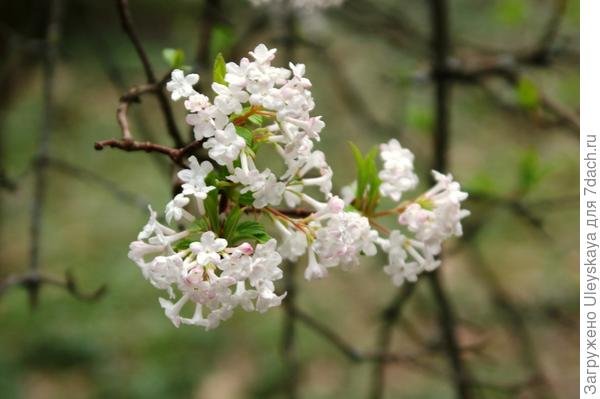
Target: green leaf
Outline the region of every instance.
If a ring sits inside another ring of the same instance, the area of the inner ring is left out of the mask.
[[[245,140],[248,147],[252,149],[253,143],[253,133],[248,129],[244,127],[240,126],[236,126],[236,133],[240,136]]]
[[[263,117],[262,115],[254,114],[250,116],[249,115],[248,120],[251,122],[256,125],[261,126],[262,126],[263,121]]]
[[[254,200],[253,193],[249,191],[239,195],[238,203],[242,206],[247,206],[252,205],[255,199]]]
[[[207,197],[204,201],[204,206],[211,230],[218,234],[220,229],[219,212],[218,190],[213,188],[207,195]]]
[[[226,85],[225,79],[226,69],[226,64],[222,54],[220,53],[216,56],[213,69],[213,81],[220,84]]]
[[[242,212],[240,208],[236,206],[236,207],[231,210],[228,215],[224,223],[222,237],[229,241],[230,241],[232,233],[235,231],[238,225]]]
[[[350,142],[349,144],[355,159],[357,175],[357,183],[355,195],[356,201],[360,204],[364,195],[367,185],[367,171],[365,165],[365,161],[361,152],[358,148],[354,143]]]
[[[271,237],[265,230],[263,225],[255,221],[245,221],[238,224],[234,234],[233,233],[232,241],[234,244],[241,241],[250,240],[255,240],[260,243],[264,243],[268,241]]]
[[[182,251],[188,249],[193,240],[188,238],[184,238],[180,240],[173,245],[173,250],[176,252]]]
[[[524,153],[519,164],[519,178],[518,187],[520,192],[524,194],[532,190],[542,179],[547,174],[548,168],[542,166],[538,151],[530,150]]]
[[[428,133],[433,129],[434,121],[433,114],[430,108],[423,105],[417,104],[408,104],[406,111],[406,122],[409,127],[423,133]]]
[[[220,24],[216,24],[212,30],[211,35],[209,47],[209,51],[210,59],[213,59],[220,53],[228,54],[231,47],[235,39],[231,27],[226,25]]]
[[[494,179],[488,174],[484,172],[479,172],[465,185],[466,189],[464,190],[470,193],[485,194],[492,194],[496,192],[496,180]]]
[[[379,152],[377,147],[373,147],[369,152],[365,158],[364,163],[367,177],[368,187],[367,200],[365,205],[364,203],[364,209],[367,214],[374,210],[378,203],[380,197],[379,192],[381,181],[378,176],[379,170],[377,166],[376,159]]]
[[[517,25],[525,21],[526,15],[526,9],[525,4],[523,0],[504,0],[497,3],[495,13],[496,17],[499,21],[511,26]]]
[[[204,232],[210,230],[209,222],[207,218],[205,216],[195,220],[191,225],[191,226],[188,230],[193,233],[197,233]]]
[[[162,52],[163,57],[169,67],[173,69],[182,69],[185,59],[185,55],[182,49],[165,48]]]
[[[537,88],[534,83],[530,80],[525,78],[521,78],[518,83],[516,90],[517,100],[520,106],[527,109],[531,109],[536,108],[539,104],[539,93]]]

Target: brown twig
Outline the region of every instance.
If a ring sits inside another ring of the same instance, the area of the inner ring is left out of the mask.
[[[142,85],[132,87],[124,94],[120,98],[116,113],[117,119],[118,122],[123,134],[123,139],[128,140],[132,140],[133,138],[129,126],[127,115],[130,104],[140,102],[140,96],[144,94],[156,94],[161,90],[169,75],[167,74],[159,83],[149,83]]]
[[[96,150],[102,150],[106,147],[116,148],[124,151],[131,152],[140,151],[161,153],[167,155],[172,161],[181,166],[185,166],[182,161],[184,157],[201,148],[203,141],[195,141],[181,148],[174,148],[151,142],[144,142],[122,139],[110,139],[96,142],[94,146]]]
[[[156,76],[148,57],[135,28],[133,22],[129,8],[128,0],[115,0],[119,14],[122,27],[131,41],[142,64],[146,77],[147,83],[152,85],[157,83]],[[162,89],[155,91],[161,111],[165,120],[167,130],[173,141],[176,147],[182,147],[184,144],[175,121],[169,101]]]

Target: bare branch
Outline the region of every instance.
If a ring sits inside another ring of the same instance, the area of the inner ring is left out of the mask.
[[[135,206],[141,210],[146,211],[147,209],[148,200],[142,198],[137,194],[126,190],[120,187],[114,182],[101,175],[59,159],[53,158],[48,158],[48,166],[53,168],[58,171],[83,181],[94,183],[113,195],[117,199],[127,204]]]
[[[104,284],[91,293],[82,292],[71,273],[67,271],[64,278],[60,278],[49,274],[42,274],[38,272],[33,272],[17,275],[11,275],[0,282],[0,297],[6,293],[9,288],[19,286],[25,289],[31,298],[36,298],[40,289],[43,285],[49,285],[58,287],[64,289],[77,299],[87,301],[94,301],[99,299],[106,291],[106,287]]]
[[[128,0],[116,0],[118,10],[122,27],[130,39],[143,66],[146,75],[147,83],[152,85],[157,83],[157,79],[146,52],[142,45],[138,34],[134,26],[129,7]],[[175,121],[170,104],[163,90],[155,90],[160,107],[162,113],[164,117],[168,132],[172,139],[176,147],[180,147],[184,144]]]
[[[96,150],[102,150],[106,147],[117,148],[129,152],[141,151],[150,152],[154,152],[164,154],[170,157],[172,161],[181,166],[185,166],[182,161],[184,157],[201,148],[203,141],[195,141],[179,149],[165,146],[163,145],[150,142],[144,142],[122,139],[110,139],[96,142],[94,146]]]
[[[403,307],[413,293],[415,288],[415,284],[407,284],[395,294],[391,301],[386,307],[382,313],[382,323],[378,333],[376,353],[385,354],[389,353],[392,339],[393,328],[400,316]],[[385,358],[381,357],[376,362],[373,369],[372,379],[370,384],[369,397],[372,399],[377,399],[383,396],[385,381]]]
[[[52,134],[54,119],[54,86],[55,68],[57,59],[62,9],[62,0],[50,0],[48,22],[46,30],[45,43],[43,54],[43,99],[42,122],[40,130],[37,152],[34,162],[34,174],[33,197],[30,227],[29,272],[34,277],[39,274],[42,219],[46,196],[46,168],[49,151],[50,139]],[[34,283],[28,291],[31,305],[36,305],[38,297],[38,285]]]

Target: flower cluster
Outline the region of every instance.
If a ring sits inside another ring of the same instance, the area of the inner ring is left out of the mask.
[[[254,248],[247,242],[231,248],[226,239],[218,238],[212,230],[199,233],[188,230],[178,232],[158,222],[156,213],[150,208],[150,219],[138,236],[138,240],[131,242],[129,256],[140,268],[144,276],[155,287],[166,291],[170,300],[176,297],[174,288],[178,289],[182,295],[174,302],[164,298],[158,298],[167,316],[176,327],[183,323],[212,329],[231,316],[234,309],[239,306],[248,311],[256,310],[262,313],[274,306],[278,306],[285,295],[275,295],[274,290],[274,282],[282,277],[282,272],[279,268],[282,258],[275,250],[276,241],[272,239],[263,244],[259,244]],[[190,318],[181,316],[182,307],[189,302],[195,303],[195,309]]]
[[[444,175],[436,171],[431,171],[437,184],[413,201],[406,202],[397,208],[398,222],[407,231],[393,230],[388,239],[379,241],[384,251],[388,252],[389,264],[383,268],[386,273],[391,276],[394,284],[400,285],[405,281],[415,282],[418,275],[424,271],[432,271],[440,265],[440,261],[435,257],[440,253],[442,242],[450,237],[462,235],[461,219],[469,215],[469,211],[461,209],[461,202],[467,198],[467,193],[460,191],[460,184],[454,181],[451,175]],[[413,172],[413,154],[408,150],[401,147],[397,140],[391,140],[386,144],[382,144],[380,154],[385,167],[378,173],[382,182],[380,189],[381,195],[398,201],[405,191],[413,189],[418,183],[418,178]]]
[[[175,69],[167,86],[173,100],[183,99],[188,113],[186,120],[193,128],[195,139],[201,142],[206,152],[201,163],[195,155],[188,158],[188,166],[176,174],[182,188],[165,207],[166,225],[158,221],[156,212],[150,209],[150,219],[130,248],[129,256],[141,269],[146,279],[158,289],[165,290],[169,298],[160,298],[160,304],[175,325],[188,324],[214,328],[231,316],[234,309],[265,311],[280,304],[286,293],[277,294],[275,284],[283,275],[280,265],[284,259],[294,262],[306,257],[305,279],[324,278],[333,266],[348,270],[358,265],[362,256],[375,256],[378,247],[388,253],[389,263],[384,269],[396,285],[417,279],[418,274],[439,266],[437,258],[444,239],[461,234],[461,219],[469,213],[460,207],[466,196],[452,177],[433,172],[437,185],[412,201],[405,201],[392,209],[377,211],[380,200],[384,196],[396,202],[419,183],[413,167],[414,155],[394,140],[380,146],[381,170],[376,165],[374,151],[365,158],[356,150],[358,178],[350,190],[343,190],[344,200],[332,193],[332,170],[322,152],[314,148],[325,125],[320,116],[311,115],[315,106],[304,65],[289,63],[289,69],[272,65],[276,51],[260,44],[237,64],[217,58],[212,99],[194,90],[200,76]],[[391,214],[397,218],[399,227],[391,232],[374,220]],[[280,166],[271,165],[278,174],[256,162],[267,158],[279,161]],[[194,311],[185,312],[183,308],[189,301],[196,306]],[[280,239],[272,238],[268,231],[272,230]]]

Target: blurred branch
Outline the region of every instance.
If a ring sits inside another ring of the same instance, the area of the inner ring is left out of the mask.
[[[17,187],[16,182],[6,175],[4,168],[0,168],[0,189],[1,189],[9,191],[15,191]]]
[[[444,373],[439,370],[435,369],[419,360],[422,357],[423,353],[414,354],[410,355],[393,353],[388,351],[389,347],[384,351],[373,351],[375,352],[362,351],[356,348],[330,328],[305,312],[295,307],[294,312],[295,318],[316,333],[325,339],[343,354],[349,360],[356,363],[374,363],[378,364],[399,363],[406,363],[411,364],[423,369],[427,369],[436,374]]]
[[[450,88],[451,82],[448,78],[448,64],[451,46],[450,39],[450,32],[449,9],[447,0],[428,0],[432,33],[431,47],[432,51],[431,58],[433,67],[434,91],[434,105],[435,119],[433,141],[433,169],[442,172],[447,171],[450,134]],[[454,313],[441,281],[439,268],[427,276],[431,287],[434,298],[439,310],[439,323],[442,333],[449,362],[453,371],[453,381],[457,398],[468,399],[473,398],[470,376],[462,358],[456,336]]]
[[[42,118],[36,154],[33,163],[34,185],[30,229],[29,263],[27,273],[10,275],[0,282],[0,297],[11,287],[21,287],[26,290],[32,307],[37,304],[40,290],[43,285],[53,285],[64,289],[77,299],[90,300],[99,298],[105,292],[105,287],[101,287],[93,293],[89,294],[81,292],[72,275],[67,271],[64,278],[60,278],[40,272],[40,260],[41,234],[44,208],[47,194],[47,170],[50,163],[50,141],[54,127],[54,110],[55,69],[58,57],[58,52],[63,4],[61,0],[49,0],[48,18],[42,55],[43,72],[42,103]]]
[[[117,7],[121,22],[122,27],[131,41],[142,64],[146,77],[147,83],[151,85],[160,84],[157,79],[146,52],[145,51],[133,23],[129,8],[128,0],[116,0]],[[154,92],[159,102],[160,108],[166,123],[167,130],[173,141],[176,147],[182,147],[184,144],[176,124],[170,104],[161,86],[161,89]]]
[[[126,190],[120,187],[114,182],[97,173],[80,167],[56,158],[48,158],[48,166],[53,168],[60,172],[80,180],[82,181],[94,183],[104,189],[111,194],[117,199],[128,205],[132,205],[146,212],[148,201],[135,193]]]
[[[473,243],[470,252],[474,262],[468,262],[476,276],[486,285],[493,301],[503,314],[506,322],[510,327],[506,329],[513,337],[519,347],[519,351],[523,363],[532,374],[530,381],[532,385],[538,390],[536,397],[553,398],[557,398],[556,394],[547,378],[539,361],[539,356],[536,350],[534,341],[528,331],[525,320],[522,316],[517,306],[513,301],[508,293],[494,274],[487,266],[477,244]]]
[[[202,6],[202,12],[200,17],[198,41],[195,60],[196,68],[202,76],[204,74],[210,75],[212,69],[211,50],[211,46],[216,25],[223,20],[225,14],[222,9],[222,0],[204,0]],[[202,88],[207,92],[210,86]]]
[[[448,77],[458,82],[474,84],[486,87],[486,80],[495,77],[501,78],[509,85],[516,88],[524,77],[522,71],[525,66],[542,67],[547,67],[551,65],[556,55],[553,50],[565,12],[566,0],[554,0],[553,12],[535,45],[530,49],[523,51],[518,51],[491,56],[483,54],[453,61],[453,66],[448,69]],[[546,94],[541,89],[536,88],[540,106],[548,113],[556,116],[558,120],[565,123],[569,128],[574,137],[579,137],[580,124],[578,114]],[[488,92],[494,94],[493,90],[488,87]]]
[[[399,317],[403,306],[413,293],[415,286],[414,284],[407,284],[397,292],[391,301],[383,311],[381,316],[382,320],[378,335],[377,348],[377,352],[382,354],[390,351],[393,328]],[[370,384],[369,397],[372,399],[377,399],[382,398],[385,384],[385,363],[383,358],[375,362],[373,370],[372,379]]]
[[[397,47],[403,51],[409,50],[416,54],[424,55],[427,54],[427,47],[429,40],[424,32],[417,28],[410,18],[404,14],[402,8],[385,6],[381,2],[365,0],[353,0],[348,2],[335,13],[339,14],[341,22],[347,24],[353,32],[359,31],[362,33],[380,37],[392,45]]]
[[[33,168],[34,173],[33,198],[30,227],[29,271],[32,281],[36,281],[36,277],[39,273],[41,233],[43,210],[45,204],[47,179],[46,174],[47,159],[49,154],[50,139],[52,134],[54,119],[54,90],[55,68],[57,60],[60,35],[60,28],[62,9],[62,0],[49,0],[48,20],[42,61],[43,65],[42,110],[42,121],[39,135],[37,152],[35,156]],[[29,284],[28,289],[29,298],[32,306],[37,304],[39,289],[39,284]]]
[[[285,313],[281,339],[285,372],[284,388],[287,399],[297,399],[299,396],[299,379],[300,365],[298,360],[296,344],[297,332],[295,313],[297,289],[295,278],[296,265],[292,262],[288,262],[288,270],[284,277],[285,287],[287,294],[286,299],[283,304]],[[284,58],[287,62],[293,62],[296,50],[297,26],[297,21],[295,13],[291,6],[286,10],[285,19],[285,30],[283,36],[284,48],[283,46]]]
[[[364,128],[388,134],[393,133],[397,130],[396,126],[380,122],[378,118],[371,111],[369,103],[365,100],[360,91],[353,87],[351,80],[346,74],[344,65],[340,62],[340,58],[335,56],[327,46],[305,39],[297,39],[303,44],[317,53],[321,60],[325,64],[329,71],[331,79],[331,83],[351,115],[362,120]]]
[[[295,282],[296,262],[286,262],[287,270],[284,276],[284,286],[287,293],[285,300],[283,302],[284,316],[281,343],[283,358],[285,366],[285,387],[287,398],[293,399],[298,397],[299,364],[296,352],[296,336],[297,334],[295,322],[299,317],[295,307],[297,286]]]
[[[72,275],[69,271],[65,271],[65,278],[60,278],[52,275],[42,274],[38,272],[28,273],[17,275],[11,275],[2,281],[0,281],[0,298],[10,288],[16,286],[20,286],[26,290],[30,294],[39,291],[42,285],[49,285],[58,287],[64,289],[77,299],[88,301],[94,301],[100,298],[106,291],[106,285],[101,286],[93,292],[89,293],[82,292]]]

